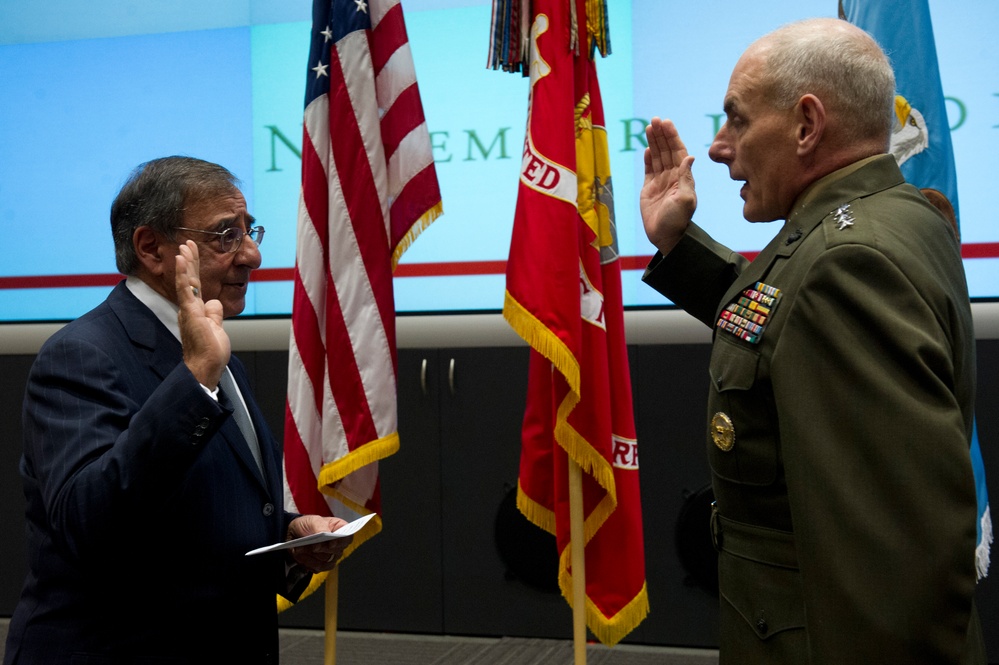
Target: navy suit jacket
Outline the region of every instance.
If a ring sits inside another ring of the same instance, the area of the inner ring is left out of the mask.
[[[253,399],[243,367],[234,356],[229,366],[249,408],[262,450],[264,473],[260,473],[233,417],[228,395],[213,401],[182,362],[181,344],[121,282],[102,304],[53,335],[41,349],[30,372],[24,402],[24,449],[20,467],[27,504],[28,576],[9,628],[4,664],[184,662],[277,662],[276,594],[285,591],[287,579],[282,555],[244,556],[251,549],[284,540],[291,516],[284,511],[280,448]]]

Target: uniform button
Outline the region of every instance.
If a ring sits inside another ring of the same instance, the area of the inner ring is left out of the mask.
[[[758,632],[762,635],[766,635],[768,631],[768,625],[766,620],[762,618],[759,618],[756,623],[756,628]]]
[[[265,517],[269,517],[274,513],[275,509],[274,505],[271,503],[265,503],[262,509],[262,512]]]
[[[202,417],[198,422],[192,433],[192,445],[196,445],[200,443],[211,424],[211,419],[207,417]]]

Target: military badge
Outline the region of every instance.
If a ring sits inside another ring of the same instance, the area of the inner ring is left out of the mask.
[[[735,434],[733,422],[729,416],[722,412],[718,412],[711,418],[710,429],[712,439],[716,446],[725,453],[733,449],[735,441]]]
[[[716,328],[732,334],[747,342],[755,344],[759,342],[763,332],[771,316],[781,297],[780,289],[767,285],[762,282],[757,282],[754,287],[744,290],[738,299],[725,307],[716,323]]]

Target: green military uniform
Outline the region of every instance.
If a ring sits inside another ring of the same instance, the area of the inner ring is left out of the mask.
[[[984,663],[984,651],[973,605],[975,586],[976,498],[969,452],[975,383],[975,346],[967,289],[958,245],[948,224],[902,176],[891,155],[865,159],[821,179],[801,195],[782,229],[752,263],[716,242],[694,224],[669,256],[653,258],[643,280],[713,329],[707,447],[717,505],[713,525],[719,554],[721,663]]]

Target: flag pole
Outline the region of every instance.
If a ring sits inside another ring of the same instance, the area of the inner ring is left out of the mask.
[[[325,583],[325,642],[324,665],[335,665],[336,659],[336,643],[338,596],[338,567],[328,571]]]
[[[573,602],[574,665],[586,665],[586,588],[584,514],[581,466],[569,456],[568,461],[568,473],[570,504],[571,564],[572,568]]]

